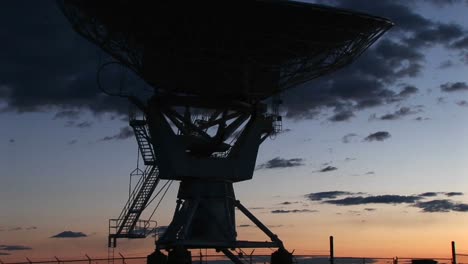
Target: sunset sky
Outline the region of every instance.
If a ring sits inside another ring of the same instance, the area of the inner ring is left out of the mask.
[[[266,140],[261,147],[253,180],[235,184],[236,197],[282,239],[288,249],[305,254],[326,254],[329,235],[335,236],[336,256],[406,257],[450,257],[450,241],[457,241],[459,253],[468,253],[468,75],[468,0],[321,0],[315,2],[364,12],[390,18],[396,25],[354,63],[332,75],[305,84],[283,94],[284,131],[273,140]],[[127,102],[103,95],[96,86],[96,71],[100,64],[111,58],[74,32],[54,1],[10,0],[0,3],[0,261],[11,261],[60,257],[107,256],[107,219],[117,217],[128,197],[129,173],[136,167],[137,145],[132,134],[128,133]],[[154,238],[141,240],[122,240],[117,250],[127,255],[145,256],[154,249]],[[169,224],[175,205],[178,183],[173,183],[155,217],[161,227]],[[238,216],[238,238],[265,240],[250,222]],[[131,85],[143,85],[137,79]]]

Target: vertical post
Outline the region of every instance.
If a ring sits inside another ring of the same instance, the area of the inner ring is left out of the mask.
[[[333,236],[331,236],[329,237],[330,247],[330,264],[334,264],[334,241]]]
[[[254,263],[252,261],[252,257],[255,250],[254,248],[250,254],[249,259],[249,264],[250,264]]]
[[[122,264],[126,264],[125,258],[119,251],[119,255],[120,255],[122,260]]]
[[[91,264],[91,259],[86,253],[85,256],[86,256],[88,260],[88,264]]]
[[[452,259],[452,264],[457,264],[456,257],[456,252],[455,241],[452,241],[451,243]]]

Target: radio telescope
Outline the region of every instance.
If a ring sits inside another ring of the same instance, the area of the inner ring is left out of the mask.
[[[290,88],[335,71],[349,64],[363,52],[393,25],[389,20],[375,16],[312,4],[281,0],[221,1],[131,1],[58,0],[59,6],[76,31],[108,53],[119,63],[129,68],[155,90],[153,96],[146,103],[130,95],[125,96],[145,114],[143,120],[131,119],[129,124],[133,127],[142,158],[147,167],[119,217],[110,223],[109,246],[114,248],[118,238],[134,238],[145,237],[149,224],[140,218],[160,180],[175,180],[180,182],[176,209],[171,223],[156,243],[156,251],[148,257],[148,262],[191,263],[190,249],[210,248],[222,252],[237,264],[243,263],[231,250],[238,248],[278,248],[272,255],[271,264],[292,263],[292,254],[285,249],[283,242],[247,209],[235,196],[233,184],[252,179],[260,143],[280,128],[281,117],[275,107],[270,112],[264,101]],[[236,223],[236,208],[269,237],[270,241],[237,241]]]

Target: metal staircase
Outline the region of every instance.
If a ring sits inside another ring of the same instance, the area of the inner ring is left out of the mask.
[[[130,120],[130,126],[133,128],[139,149],[145,165],[155,165],[155,156],[153,148],[149,139],[150,139],[149,134],[147,129],[147,125],[145,120]]]
[[[156,221],[143,220],[139,220],[140,215],[146,207],[150,198],[159,182],[159,171],[156,165],[156,160],[154,152],[147,129],[147,125],[145,120],[131,120],[130,125],[133,129],[139,148],[143,160],[146,167],[141,177],[132,192],[125,206],[117,219],[109,219],[109,247],[116,247],[116,242],[117,238],[144,238],[157,226],[153,225]]]

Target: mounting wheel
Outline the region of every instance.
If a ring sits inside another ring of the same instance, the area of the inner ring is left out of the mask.
[[[292,264],[293,262],[292,253],[288,252],[287,250],[283,248],[279,248],[278,250],[271,254],[271,264]]]
[[[159,250],[155,250],[153,253],[147,256],[147,264],[167,264],[168,260],[168,257]]]

